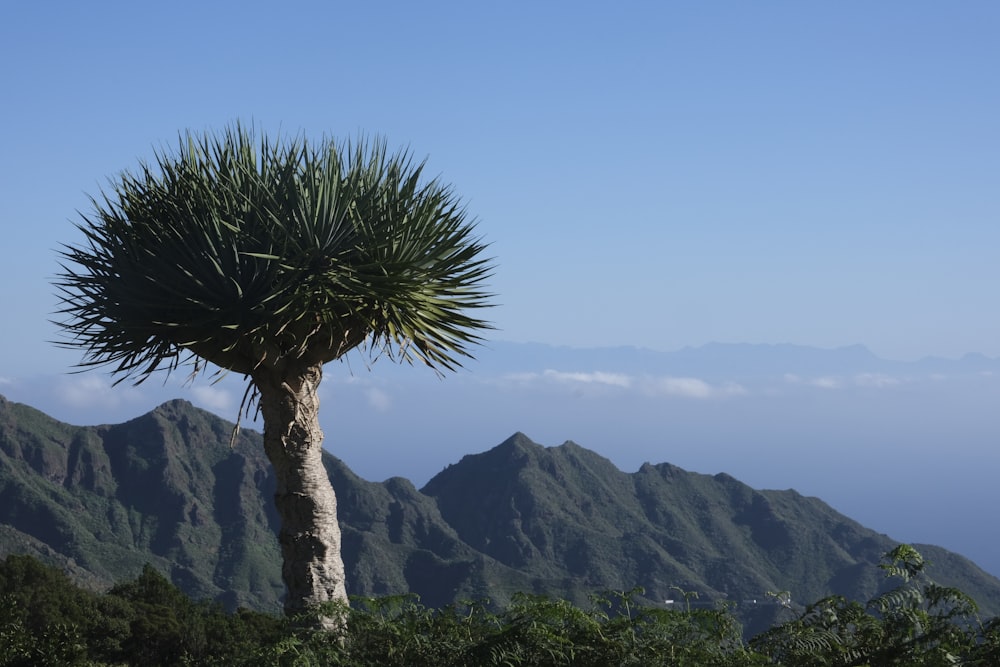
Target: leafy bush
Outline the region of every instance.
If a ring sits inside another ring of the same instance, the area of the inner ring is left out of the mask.
[[[797,619],[773,628],[752,640],[752,646],[775,663],[789,666],[856,665],[903,666],[973,664],[973,659],[980,659],[989,652],[987,638],[996,632],[979,622],[974,601],[959,590],[938,586],[924,574],[925,563],[921,555],[909,545],[900,545],[884,556],[881,566],[889,579],[900,582],[864,605],[836,596],[826,598],[813,604]]]
[[[922,556],[906,544],[887,554],[881,566],[887,576],[886,590],[865,604],[834,596],[815,602],[797,616],[744,643],[740,625],[728,608],[663,609],[634,604],[642,590],[595,595],[586,609],[546,596],[518,594],[504,611],[494,611],[486,600],[462,602],[439,609],[425,608],[414,595],[354,599],[352,608],[316,610],[347,620],[340,632],[323,632],[306,618],[289,619],[242,610],[230,614],[217,605],[192,601],[148,565],[135,580],[120,584],[103,595],[81,590],[59,571],[22,556],[11,556],[0,564],[0,667],[38,665],[97,666],[142,665],[199,665],[226,667],[273,665],[285,667],[397,665],[411,667],[505,666],[641,666],[742,667],[757,665],[813,666],[1000,665],[1000,618],[981,623],[973,600],[957,589],[939,586],[927,577]]]

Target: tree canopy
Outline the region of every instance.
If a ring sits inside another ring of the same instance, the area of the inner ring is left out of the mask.
[[[454,369],[488,324],[474,312],[491,304],[483,283],[493,269],[473,224],[449,186],[423,178],[424,165],[405,151],[390,155],[383,139],[311,144],[303,137],[271,141],[237,125],[219,134],[182,134],[175,156],[160,150],[154,164],[117,176],[78,226],[87,242],[63,249],[63,271],[58,280],[65,338],[59,343],[86,351],[81,367],[110,364],[119,378],[140,382],[159,369],[172,370],[185,361],[201,368],[200,358],[245,375],[257,369],[279,369],[290,360],[323,364],[356,347],[410,362],[421,361],[436,369]]]

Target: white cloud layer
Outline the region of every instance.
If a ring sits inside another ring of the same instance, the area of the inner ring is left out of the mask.
[[[224,412],[232,410],[236,407],[234,396],[230,391],[214,386],[192,386],[191,391],[195,403],[204,408],[216,412]]]
[[[77,375],[58,379],[54,389],[54,394],[63,404],[73,409],[116,409],[127,403],[139,402],[141,398],[140,390],[135,387],[119,385],[115,388],[105,376],[91,374],[89,375]]]
[[[824,376],[812,378],[804,378],[794,374],[784,374],[784,381],[789,384],[802,385],[832,390],[846,388],[852,386],[872,388],[886,388],[900,385],[904,380],[881,373],[860,373],[848,378],[836,376]]]
[[[548,369],[541,373],[529,372],[504,375],[505,382],[526,386],[546,384],[552,386],[571,388],[575,392],[595,392],[603,388],[609,391],[636,390],[645,396],[705,399],[746,394],[746,389],[740,385],[732,382],[715,385],[699,378],[663,376],[632,376],[625,374],[599,371],[587,372],[567,372]]]
[[[618,373],[610,373],[598,371],[586,373],[584,372],[562,372],[550,369],[544,371],[544,377],[559,382],[606,385],[617,387],[628,388],[632,383],[630,378],[626,375]]]
[[[648,383],[647,388],[656,395],[678,396],[703,399],[713,396],[713,387],[705,381],[695,378],[662,377],[653,379]]]
[[[364,392],[366,400],[371,407],[380,412],[386,412],[391,408],[392,402],[390,395],[386,392],[376,387],[369,387]]]

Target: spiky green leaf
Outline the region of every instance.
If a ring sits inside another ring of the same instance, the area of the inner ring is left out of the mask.
[[[85,243],[63,248],[59,282],[64,345],[84,348],[83,367],[111,364],[112,372],[139,382],[159,369],[173,370],[187,352],[227,369],[248,374],[260,367],[276,368],[292,360],[323,364],[355,348],[409,362],[421,361],[438,370],[455,369],[490,325],[475,313],[492,304],[484,286],[492,271],[491,260],[482,257],[485,247],[450,188],[423,178],[423,163],[414,162],[407,151],[390,155],[383,140],[310,144],[304,138],[270,141],[237,125],[220,134],[182,134],[176,154],[157,152],[154,163],[117,177],[78,224]]]

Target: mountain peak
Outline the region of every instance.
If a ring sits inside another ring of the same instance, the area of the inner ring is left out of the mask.
[[[452,464],[436,475],[421,489],[422,493],[433,495],[435,489],[450,485],[456,481],[463,487],[469,484],[473,486],[511,475],[533,463],[546,448],[534,442],[522,432],[517,432],[496,446],[482,453],[466,455],[456,464]]]
[[[178,398],[167,401],[154,408],[149,414],[165,416],[184,415],[202,411],[187,400]]]
[[[533,451],[543,447],[531,440],[527,435],[522,432],[516,432],[494,448],[496,450],[503,450],[520,451],[518,450]]]

